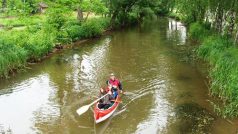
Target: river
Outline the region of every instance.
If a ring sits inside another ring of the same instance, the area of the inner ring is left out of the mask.
[[[226,134],[235,134],[238,129],[238,120],[234,120],[222,119],[215,114],[211,105],[214,100],[208,95],[209,91],[206,85],[206,68],[199,67],[196,63],[189,61],[185,51],[191,44],[187,42],[187,29],[182,24],[171,19],[164,18],[160,18],[156,21],[148,22],[139,27],[135,27],[113,32],[104,36],[99,39],[90,40],[84,43],[74,45],[73,49],[66,49],[58,53],[36,65],[31,65],[29,69],[21,72],[9,79],[1,80],[0,85],[0,133],[4,131],[15,134],[32,134],[36,133],[57,134],[118,134],[176,134],[203,133]],[[106,121],[100,124],[95,125],[91,109],[82,116],[77,115],[76,110],[81,106],[88,104],[96,98],[100,87],[105,86],[108,75],[113,71],[121,81],[124,89],[129,94],[122,96],[123,101],[116,114]]]

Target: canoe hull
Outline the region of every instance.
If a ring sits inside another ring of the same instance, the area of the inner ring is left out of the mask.
[[[103,110],[98,108],[98,102],[95,106],[94,111],[94,116],[95,122],[96,124],[104,121],[113,115],[113,114],[116,110],[119,105],[119,101],[118,103],[119,98],[118,96],[114,104],[109,108],[105,110]]]

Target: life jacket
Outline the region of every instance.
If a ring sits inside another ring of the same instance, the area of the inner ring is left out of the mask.
[[[110,78],[109,83],[110,84],[113,86],[119,87],[119,83],[120,83],[118,79],[112,80]]]

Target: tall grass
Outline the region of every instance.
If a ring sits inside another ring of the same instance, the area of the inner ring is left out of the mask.
[[[214,104],[214,107],[218,114],[219,114],[225,118],[226,117],[238,117],[238,83],[237,85],[238,79],[238,49],[234,47],[233,46],[233,42],[228,39],[218,35],[214,35],[206,37],[205,35],[202,39],[204,39],[203,40],[197,51],[198,52],[198,56],[202,58],[210,63],[211,67],[209,74],[211,80],[211,84],[210,91],[211,89],[211,94],[220,98],[223,102],[223,104],[221,105]]]
[[[205,36],[203,37],[204,39],[201,44],[201,45],[198,49],[198,55],[203,58],[210,62],[212,64],[216,64],[216,62],[220,57],[221,53],[225,50],[231,46],[232,46],[232,42],[225,38],[221,36],[215,35],[211,35],[213,36]]]
[[[81,26],[81,30],[79,31],[83,32],[81,34],[82,38],[87,38],[100,36],[102,33],[107,24],[103,21],[105,20],[99,19],[90,19],[92,20],[88,20],[85,24],[84,22]]]
[[[10,45],[14,45],[23,48],[27,53],[28,59],[35,60],[39,59],[40,58],[45,55],[52,50],[54,42],[54,38],[52,33],[51,35],[50,33],[43,30],[34,31],[34,33],[30,32],[32,31],[25,30],[23,31],[15,31],[3,32],[0,36],[8,40],[8,44]]]
[[[209,35],[209,33],[208,29],[206,29],[204,24],[201,24],[197,22],[196,23],[192,23],[189,27],[189,33],[190,37],[196,40],[201,40],[205,38],[205,37]]]
[[[8,75],[9,73],[14,71],[14,70],[24,66],[26,62],[27,58],[27,52],[22,48],[16,45],[12,44],[12,41],[7,39],[8,38],[1,38],[0,41],[0,75],[1,73],[0,77],[8,77]]]
[[[88,21],[81,24],[82,23],[76,23],[69,25],[65,26],[67,27],[65,28],[68,33],[69,37],[74,41],[79,39],[83,39],[87,38],[96,37],[102,35],[103,31],[107,28],[108,28],[109,24],[109,19],[105,18],[95,18],[93,19],[89,19]]]
[[[40,25],[29,26],[25,29],[21,30],[16,30],[4,31],[0,32],[0,77],[7,77],[9,73],[14,71],[22,67],[26,64],[26,61],[34,62],[40,60],[43,56],[48,54],[54,48],[54,44],[58,43],[65,44],[81,39],[95,37],[102,35],[103,31],[109,26],[109,19],[105,18],[92,18],[85,22],[80,22],[75,19],[69,19],[68,21],[63,13],[58,14],[56,13],[50,13],[48,17],[45,22]]]
[[[210,73],[210,75],[213,81],[211,85],[211,90],[213,94],[218,96],[224,101],[224,105],[221,107],[222,109],[220,113],[223,117],[237,117],[238,115],[238,83],[237,85],[238,77],[238,50],[235,48],[231,48],[224,50],[220,55],[220,56],[217,60],[215,65],[212,69]]]
[[[51,34],[47,33],[42,30],[35,32],[37,33],[32,33],[26,30],[22,31],[6,31],[0,32],[0,77],[8,77],[9,73],[17,70],[20,68],[24,67],[27,60],[30,61],[37,61],[52,50],[54,42],[54,39]]]
[[[27,50],[29,58],[32,60],[37,60],[41,58],[52,50],[54,43],[54,37],[49,33],[45,32],[42,30],[32,35],[28,35],[29,37],[29,39],[25,42],[23,44],[19,44],[26,50]]]
[[[37,15],[33,16],[22,16],[18,17],[6,18],[0,18],[0,24],[5,26],[6,28],[11,27],[27,26],[38,25],[36,24],[41,24],[45,23],[45,16],[41,15]]]

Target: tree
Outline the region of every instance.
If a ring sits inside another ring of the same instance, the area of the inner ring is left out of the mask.
[[[137,20],[137,22],[141,23],[145,17],[150,17],[154,15],[157,7],[157,10],[159,5],[158,2],[160,0],[119,0],[121,1],[115,0],[109,0],[108,2],[107,0],[109,11],[109,13],[111,17],[111,23],[112,27],[116,22],[124,26],[130,23],[129,21],[132,20],[133,22],[133,18]]]
[[[7,0],[2,0],[2,6],[3,12],[4,10],[7,6]]]
[[[82,12],[87,12],[87,14],[85,18],[83,19],[86,20],[87,20],[90,13],[93,13],[91,12],[98,14],[105,14],[109,11],[108,10],[105,5],[101,0],[82,0],[80,4],[79,3],[80,10],[84,11]]]

